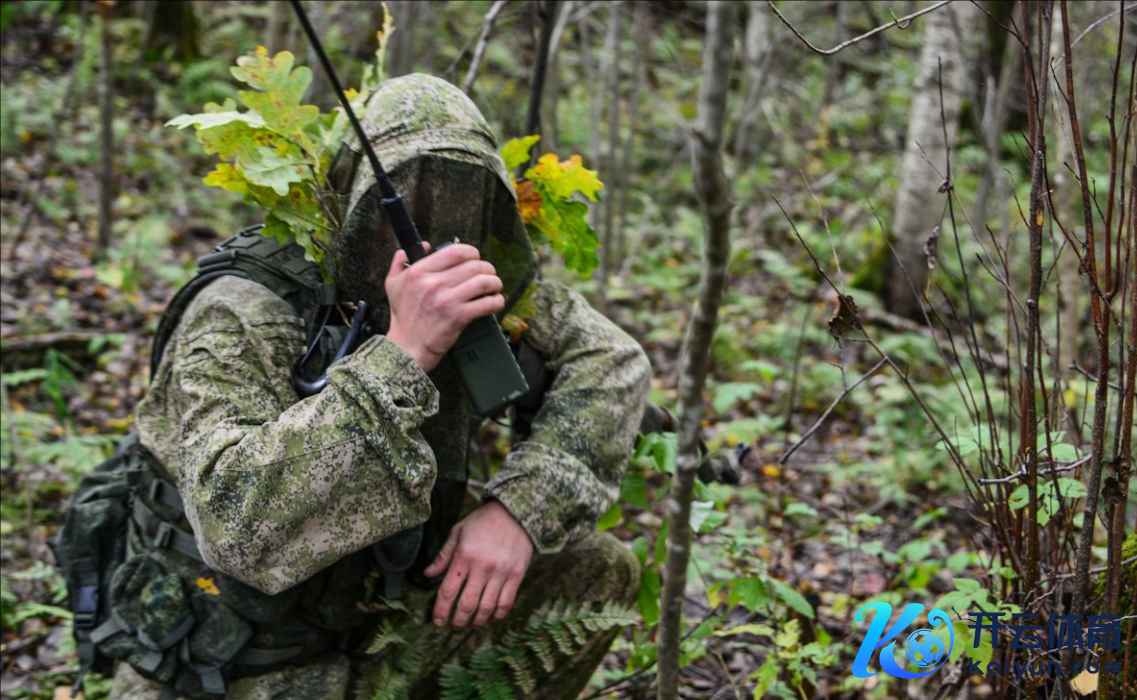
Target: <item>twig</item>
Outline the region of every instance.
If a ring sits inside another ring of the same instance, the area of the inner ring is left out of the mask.
[[[1046,476],[1054,474],[1076,470],[1092,459],[1092,455],[1081,458],[1068,464],[1045,471],[1039,472],[1039,476]],[[1003,478],[985,479],[977,479],[978,483],[982,485],[1005,484],[1024,477],[1028,475],[1025,470],[1021,470]]]
[[[1092,382],[1097,384],[1098,380],[1098,376],[1092,374],[1087,370],[1074,362],[1069,365],[1069,368],[1082,375]],[[1109,388],[1113,389],[1120,392],[1122,389],[1120,385],[1114,384],[1109,384]]]
[[[900,18],[894,18],[893,22],[882,25],[866,33],[846,41],[828,50],[819,48],[810,43],[777,8],[772,0],[767,0],[767,4],[773,12],[793,33],[799,40],[816,53],[827,56],[835,54],[841,50],[881,32],[895,26],[903,30],[910,26],[910,21],[920,16],[931,12],[950,3],[952,0],[943,0],[936,4]]]
[[[858,386],[878,371],[887,363],[887,359],[880,359],[877,364],[846,389],[834,400],[820,417],[793,446],[792,445],[779,460],[778,464],[785,464],[792,454],[808,440],[826,421],[836,406]]]
[[[490,36],[499,13],[506,4],[506,0],[496,0],[484,18],[481,28],[480,35],[465,77],[462,83],[461,88],[464,93],[469,94],[479,70]]]

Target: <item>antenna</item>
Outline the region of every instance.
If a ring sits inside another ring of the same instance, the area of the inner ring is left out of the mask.
[[[425,253],[420,236],[401,196],[395,189],[390,179],[384,170],[368,138],[356,116],[326,53],[299,0],[290,0],[291,5],[339,100],[366,155],[377,181],[382,196],[380,200],[401,247],[405,252],[411,264],[425,257]]]

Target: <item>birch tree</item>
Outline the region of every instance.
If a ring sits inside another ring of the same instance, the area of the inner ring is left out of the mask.
[[[705,249],[697,303],[687,335],[679,385],[681,407],[676,471],[669,504],[670,521],[660,609],[658,700],[675,700],[678,696],[678,678],[683,596],[691,543],[690,514],[698,462],[698,439],[704,411],[703,393],[717,317],[725,284],[730,250],[729,232],[732,204],[723,164],[723,134],[733,55],[734,3],[719,0],[708,2],[705,44],[697,117],[692,136],[693,167],[696,189],[703,209]]]
[[[967,8],[961,3],[951,3],[928,15],[918,73],[912,88],[912,98],[900,176],[892,223],[897,259],[890,259],[887,272],[888,289],[886,300],[888,308],[895,313],[908,316],[918,316],[922,299],[914,298],[904,274],[910,277],[914,287],[923,296],[929,273],[929,257],[935,253],[928,246],[935,228],[941,223],[947,190],[941,187],[947,168],[948,150],[954,142],[964,90],[964,67],[952,21],[963,26]],[[942,74],[942,106],[939,86]],[[947,144],[943,137],[946,126]]]

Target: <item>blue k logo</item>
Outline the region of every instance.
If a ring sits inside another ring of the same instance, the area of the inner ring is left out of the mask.
[[[895,637],[907,628],[925,609],[921,604],[908,604],[899,620],[885,633],[885,629],[892,612],[892,606],[885,602],[873,602],[857,611],[855,618],[857,622],[862,621],[867,611],[873,609],[875,613],[870,627],[854,661],[852,672],[855,677],[868,678],[878,673],[869,671],[868,664],[875,650],[883,648],[880,655],[880,665],[883,671],[895,677],[911,679],[923,678],[933,673],[948,660],[954,643],[953,627],[945,613],[938,609],[933,609],[928,615],[929,622],[935,627],[946,626],[947,638],[947,649],[943,648],[942,636],[930,629],[921,629],[912,633],[905,642],[905,654],[915,665],[928,669],[922,673],[912,673],[900,667],[895,660]]]

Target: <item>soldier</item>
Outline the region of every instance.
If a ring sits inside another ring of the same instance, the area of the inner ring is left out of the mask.
[[[536,278],[536,261],[517,211],[513,187],[486,121],[466,96],[443,80],[416,75],[385,81],[368,102],[364,127],[427,242],[458,241],[408,267],[378,204],[374,178],[349,141],[333,167],[348,213],[329,253],[340,298],[368,301],[376,334],[327,371],[327,386],[311,398],[298,398],[290,375],[312,328],[279,293],[251,279],[227,274],[207,284],[182,312],[137,417],[140,441],[156,474],[131,541],[136,554],[115,576],[114,596],[119,622],[96,634],[100,651],[119,659],[112,697],[136,698],[224,692],[230,697],[343,698],[350,694],[436,697],[442,666],[525,628],[530,616],[557,600],[564,610],[598,610],[607,601],[631,605],[639,589],[639,561],[611,535],[594,531],[599,518],[616,498],[649,389],[650,365],[638,344],[569,289]],[[554,374],[530,426],[485,488],[479,505],[455,524],[465,487],[470,409],[447,351],[471,319],[511,310],[535,278],[535,289],[526,300],[524,341]],[[556,656],[552,670],[532,662],[527,696],[576,698],[620,629],[609,626]],[[394,640],[377,654],[362,653],[379,630]],[[392,560],[408,558],[414,559],[405,582]],[[162,492],[163,479],[176,485],[176,495]]]

